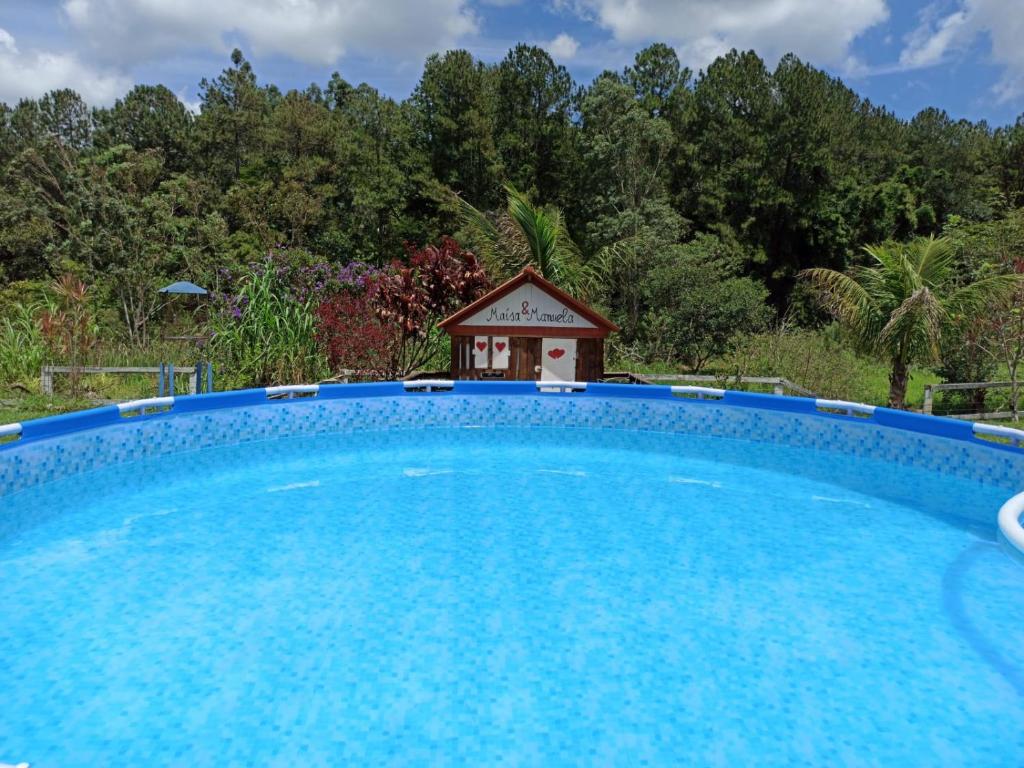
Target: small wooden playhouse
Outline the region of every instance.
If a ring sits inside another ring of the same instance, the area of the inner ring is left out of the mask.
[[[500,379],[515,380],[596,381],[604,375],[604,339],[619,327],[543,278],[530,267],[526,267],[522,272],[440,323],[440,327],[451,336],[451,377],[460,380]]]

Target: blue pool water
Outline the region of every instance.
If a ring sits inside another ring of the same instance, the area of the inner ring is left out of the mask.
[[[3,498],[0,543],[0,762],[30,761],[34,768],[95,765],[267,766],[392,765],[1013,766],[1024,762],[1024,570],[995,544],[995,514],[1007,491],[915,470],[834,454],[733,440],[613,431],[506,428],[403,431],[298,438],[221,448],[93,472]]]

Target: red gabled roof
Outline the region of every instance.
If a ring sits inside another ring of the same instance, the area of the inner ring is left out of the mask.
[[[541,276],[530,266],[526,266],[520,273],[496,288],[439,323],[439,327],[451,333],[455,329],[459,328],[462,322],[527,282],[533,284],[579,314],[604,331],[601,336],[619,330],[618,326]],[[573,332],[567,328],[563,333],[569,336],[578,335],[579,331]],[[465,330],[472,332],[480,330],[466,325]],[[521,330],[531,330],[536,332],[536,328],[525,326]],[[544,332],[549,333],[555,329],[543,327]],[[588,335],[593,335],[592,329],[585,329],[592,331]],[[488,332],[485,328],[482,333]]]

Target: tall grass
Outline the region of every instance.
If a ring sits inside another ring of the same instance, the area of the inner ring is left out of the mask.
[[[743,339],[732,353],[717,360],[709,367],[716,373],[728,376],[780,376],[809,389],[819,396],[881,405],[887,403],[889,387],[887,363],[855,354],[837,333],[835,326],[819,330],[779,328],[773,332],[753,335]],[[919,367],[912,372],[907,392],[907,406],[921,408],[925,384],[940,382],[940,378],[931,370]]]
[[[46,356],[46,346],[36,317],[43,308],[40,304],[22,304],[13,306],[9,314],[0,318],[0,386],[7,386],[17,383],[28,383],[37,380],[41,367]]]
[[[709,366],[717,373],[729,376],[780,376],[809,389],[819,396],[871,403],[884,402],[888,387],[883,366],[858,356],[829,332],[780,328],[776,331],[748,336],[741,340],[731,353],[715,361]],[[880,372],[881,379],[876,381]]]
[[[327,375],[327,361],[317,342],[315,332],[315,317],[310,300],[300,301],[291,295],[272,269],[259,272],[252,272],[243,279],[239,295],[214,315],[212,322],[214,333],[211,343],[211,357],[218,368],[220,380],[231,387],[256,386],[317,381]]]

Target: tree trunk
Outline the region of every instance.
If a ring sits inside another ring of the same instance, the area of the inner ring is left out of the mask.
[[[1010,390],[1010,403],[1012,419],[1015,423],[1019,422],[1020,416],[1019,410],[1020,388],[1020,383],[1018,379],[1018,367],[1019,361],[1011,359],[1008,369],[1010,376],[1011,387]]]
[[[890,385],[888,407],[902,410],[905,409],[905,400],[907,388],[909,381],[909,371],[906,362],[901,359],[897,358],[892,360],[889,379]]]

